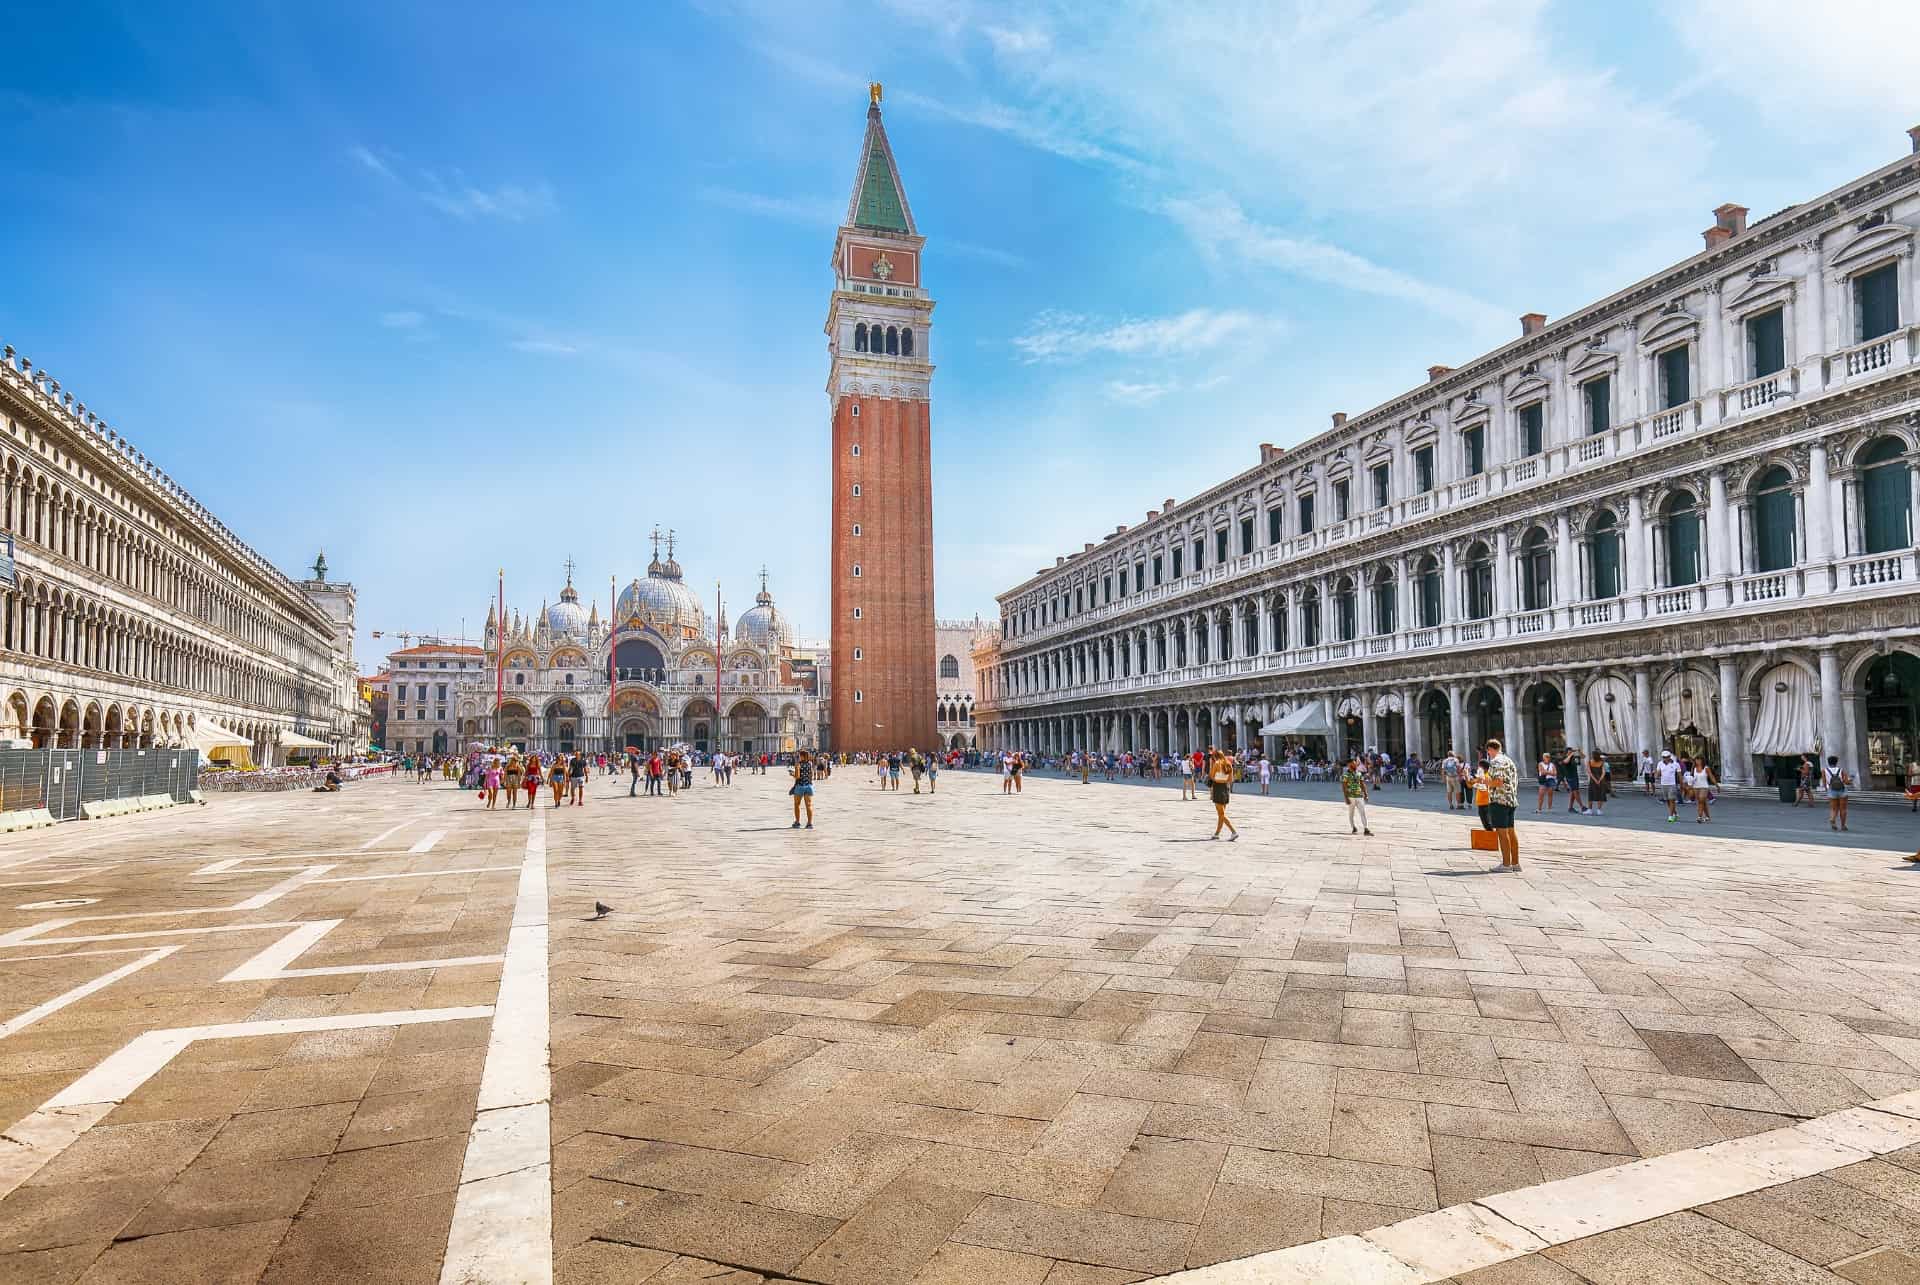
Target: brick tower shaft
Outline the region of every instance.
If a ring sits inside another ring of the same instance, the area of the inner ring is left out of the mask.
[[[834,749],[846,751],[937,747],[930,422],[931,316],[935,305],[921,284],[922,247],[881,120],[879,85],[874,85],[848,214],[835,239],[835,286],[826,327],[832,363],[827,389],[832,407],[833,492],[831,549],[832,681],[830,712]]]

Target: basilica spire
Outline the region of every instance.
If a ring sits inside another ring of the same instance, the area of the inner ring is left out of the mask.
[[[918,235],[885,130],[881,113],[882,86],[875,81],[869,85],[870,103],[860,161],[857,168],[846,223],[850,227],[910,235]]]

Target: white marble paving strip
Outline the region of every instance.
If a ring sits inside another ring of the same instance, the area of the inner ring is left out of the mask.
[[[222,977],[224,982],[270,980],[299,977],[330,976],[495,964],[503,962],[503,956],[493,955],[295,968],[288,967],[293,961],[312,948],[343,921],[332,919],[299,924],[279,940],[256,954]]]
[[[422,819],[427,814],[419,813],[402,820],[368,840],[360,846],[363,851],[373,848],[386,839],[400,830]]]
[[[444,876],[469,873],[506,872],[518,871],[523,867],[515,866],[485,866],[474,867],[333,877],[314,880],[315,884],[326,884]]]
[[[553,1254],[551,1188],[547,880],[544,814],[532,814],[474,1123],[470,1135],[440,1280],[445,1285],[551,1285]]]
[[[7,1196],[57,1156],[196,1040],[326,1031],[491,1017],[492,1006],[465,1007],[250,1021],[146,1032],[130,1041],[0,1136],[0,1200]]]
[[[140,958],[129,962],[104,974],[50,999],[5,1022],[0,1022],[0,1039],[6,1038],[71,1004],[108,986],[177,952],[181,946],[165,946],[149,951]]]
[[[1155,1278],[1146,1285],[1295,1285],[1337,1281],[1344,1285],[1428,1285],[1573,1241],[1801,1179],[1920,1143],[1920,1090],[1811,1119],[1789,1127],[1642,1160],[1484,1198],[1351,1236],[1338,1237]]]
[[[409,854],[419,854],[429,852],[445,835],[446,831],[437,829],[429,832],[407,849]]]
[[[274,921],[248,924],[210,925],[188,928],[60,937],[34,938],[27,942],[0,941],[0,948],[22,943],[36,946],[103,942],[167,936],[192,935],[220,932],[245,932],[296,927],[300,921]],[[74,921],[68,920],[37,926],[35,931]]]

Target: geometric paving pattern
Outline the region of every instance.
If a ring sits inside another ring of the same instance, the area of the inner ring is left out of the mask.
[[[1037,779],[1011,799],[986,775],[943,773],[939,795],[883,794],[850,770],[820,784],[817,830],[792,832],[784,776],[738,776],[734,787],[628,801],[623,782],[595,782],[589,807],[543,811],[551,1033],[551,1246],[528,1241],[512,1279],[866,1285],[1105,1285],[1371,1231],[1436,1210],[1752,1134],[1920,1089],[1920,936],[1914,873],[1883,852],[1521,821],[1524,873],[1495,876],[1465,845],[1466,820],[1380,807],[1373,840],[1351,838],[1337,800],[1238,798],[1239,843],[1208,842],[1212,808],[1172,793]],[[217,798],[210,807],[0,840],[0,967],[0,1269],[0,1281],[438,1281],[490,1054],[521,1033],[494,1015],[531,839],[525,813],[488,813],[444,784],[376,783],[333,797]],[[1479,1285],[1631,1281],[1895,1281],[1920,1246],[1920,1160],[1908,1150],[1566,1244],[1458,1278]]]

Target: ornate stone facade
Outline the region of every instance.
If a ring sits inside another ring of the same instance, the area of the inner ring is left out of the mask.
[[[943,620],[936,623],[934,648],[938,667],[936,685],[938,714],[935,728],[941,744],[948,749],[974,748],[978,745],[974,708],[976,683],[974,652],[981,642],[997,632],[995,626],[976,616],[973,620]]]
[[[0,360],[0,526],[14,541],[16,582],[0,587],[0,742],[60,747],[243,746],[254,763],[271,764],[313,740],[338,753],[365,747],[368,723],[352,655],[353,586],[326,578],[321,564],[313,580],[296,584],[231,532],[166,473],[10,346]]]
[[[1730,782],[1760,781],[1803,753],[1836,754],[1863,783],[1890,789],[1920,755],[1920,573],[1913,542],[1920,483],[1920,304],[1913,272],[1920,194],[1920,153],[1749,227],[1740,206],[1720,207],[1702,253],[1553,324],[1528,313],[1519,339],[1458,369],[1434,367],[1426,384],[1290,450],[1262,445],[1260,465],[1182,504],[1171,501],[1001,595],[1002,637],[983,651],[977,716],[985,744],[1035,748],[1228,745],[1306,740],[1331,752],[1374,746],[1435,756],[1499,733],[1524,765],[1546,747],[1570,745],[1624,757],[1665,746],[1710,757]]]
[[[645,578],[632,580],[610,603],[610,618],[604,622],[596,604],[583,606],[569,578],[555,603],[529,618],[513,611],[504,622],[490,606],[482,648],[428,642],[391,656],[393,749],[456,752],[479,740],[541,751],[590,751],[685,744],[704,751],[777,752],[787,743],[817,746],[821,711],[815,669],[796,655],[793,627],[762,580],[755,603],[729,628],[725,619],[709,617],[669,548],[664,561],[657,548]],[[401,687],[431,699],[398,698]]]

